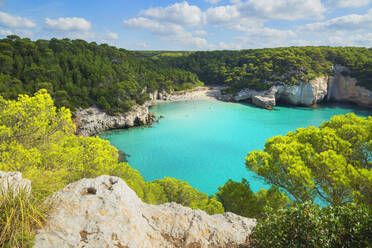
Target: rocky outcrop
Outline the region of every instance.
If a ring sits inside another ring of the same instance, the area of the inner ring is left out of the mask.
[[[308,82],[301,82],[297,85],[276,85],[272,86],[269,90],[263,91],[257,91],[248,89],[244,89],[238,92],[233,98],[234,101],[250,100],[256,106],[268,109],[272,109],[278,101],[282,101],[292,105],[296,105],[309,106],[317,103],[324,100],[327,94],[328,84],[328,77],[320,77],[315,79]]]
[[[346,71],[347,73],[347,68],[339,65],[334,66],[334,77],[330,80],[329,91],[327,99],[333,101],[346,101],[355,103],[362,106],[372,107],[372,91],[365,88],[357,85],[357,80],[349,76],[342,75],[342,72]]]
[[[278,99],[290,104],[295,105],[310,106],[315,104],[324,100],[327,95],[328,83],[329,77],[318,77],[318,78],[311,80],[308,82],[300,82],[299,85],[288,86],[284,86],[282,91],[280,95],[278,95]]]
[[[269,90],[263,91],[259,91],[248,89],[244,89],[238,92],[233,98],[234,101],[238,101],[249,100],[255,105],[262,108],[271,109],[276,105],[276,98],[277,94],[283,90],[283,86],[272,86]]]
[[[231,213],[211,216],[200,210],[193,210],[175,203],[170,203],[156,206],[143,203],[131,189],[120,178],[108,176],[101,176],[94,179],[83,179],[67,186],[53,195],[47,200],[52,207],[43,229],[38,232],[35,239],[35,248],[57,247],[61,248],[74,247],[86,247],[95,248],[108,247],[145,248],[156,247],[160,248],[193,247],[245,247],[249,240],[249,235],[256,224],[256,220],[241,217]]]
[[[153,114],[149,112],[148,106],[135,105],[129,112],[114,116],[109,115],[99,109],[95,107],[91,107],[86,109],[80,109],[75,112],[76,117],[74,120],[76,124],[77,128],[77,135],[88,136],[94,135],[107,130],[114,129],[118,129],[131,127],[140,125],[144,125],[149,124],[155,119]]]
[[[256,105],[256,106],[270,110],[272,110],[275,105],[276,105],[276,101],[275,96],[271,95],[265,96],[255,95],[251,97],[252,101],[252,104]]]
[[[255,105],[262,108],[271,109],[280,101],[291,105],[310,106],[323,101],[333,101],[352,102],[362,106],[372,107],[372,91],[357,85],[357,80],[348,76],[343,76],[342,72],[347,70],[347,68],[340,66],[334,66],[334,76],[329,76],[319,77],[308,82],[299,82],[298,85],[291,85],[291,86],[283,84],[272,86],[269,90],[263,91],[257,91],[246,88],[239,91],[235,96],[229,95],[223,95],[218,99],[228,101],[242,101],[249,100]]]
[[[4,172],[0,171],[0,195],[5,193],[9,191],[16,195],[21,191],[23,192],[30,193],[31,191],[31,183],[28,179],[23,179],[21,173],[19,172]]]

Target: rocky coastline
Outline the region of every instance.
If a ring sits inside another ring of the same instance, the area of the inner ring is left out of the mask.
[[[357,85],[357,80],[349,76],[345,76],[341,73],[348,70],[347,68],[336,64],[333,69],[333,74],[330,76],[326,76],[318,77],[308,82],[300,82],[296,85],[288,85],[277,83],[268,90],[264,91],[256,91],[248,88],[240,90],[236,95],[222,95],[220,99],[226,101],[249,101],[256,106],[268,109],[273,109],[279,101],[290,105],[299,106],[311,106],[321,102],[327,102],[331,101],[338,102],[351,102],[361,106],[372,108],[372,91]]]
[[[209,100],[213,99],[236,102],[247,101],[258,107],[271,110],[280,102],[296,106],[311,106],[321,102],[327,102],[331,101],[342,102],[351,102],[361,106],[372,108],[372,91],[357,85],[357,80],[349,76],[344,76],[342,72],[347,71],[346,67],[335,65],[331,76],[324,76],[316,78],[307,82],[300,82],[296,85],[288,85],[277,83],[267,90],[263,91],[258,91],[247,88],[240,90],[236,95],[226,94],[222,94],[221,90],[225,88],[220,86],[216,87],[199,87],[189,90],[175,92],[157,91],[150,93],[150,100],[146,104],[133,107],[131,111],[115,116],[108,115],[94,106],[87,109],[80,109],[75,112],[76,117],[75,120],[78,135],[91,136],[107,130],[128,128],[135,126],[151,124],[155,120],[155,116],[149,112],[149,107],[157,103],[192,100]]]
[[[103,111],[96,107],[92,107],[85,109],[78,109],[75,113],[74,121],[76,125],[76,134],[87,137],[92,136],[105,131],[115,129],[122,129],[144,125],[149,125],[155,120],[155,116],[149,111],[149,107],[161,102],[187,101],[188,100],[207,100],[216,99],[221,96],[221,90],[225,87],[196,87],[196,88],[189,90],[173,92],[169,93],[165,91],[156,91],[150,94],[150,100],[143,105],[135,105],[129,112],[113,116],[107,114]]]
[[[93,179],[83,179],[71,184],[56,192],[43,203],[50,208],[42,228],[38,230],[35,239],[34,248],[65,247],[89,247],[93,248],[110,247],[144,248],[157,247],[171,248],[184,247],[198,247],[202,248],[213,247],[230,248],[247,247],[249,243],[249,237],[257,222],[256,220],[239,216],[229,212],[222,214],[210,215],[200,210],[193,210],[175,203],[168,203],[160,205],[152,205],[143,203],[133,190],[119,177],[107,176],[103,175]],[[0,172],[0,189],[3,191],[8,189],[9,185],[17,189],[24,187],[31,191],[30,181],[23,179],[20,172]]]
[[[79,109],[75,112],[75,116],[74,121],[76,125],[76,133],[79,135],[88,137],[102,132],[107,130],[118,129],[122,129],[137,126],[145,125],[150,124],[155,120],[155,116],[149,112],[148,106],[142,105],[135,105],[129,112],[114,116],[110,116],[103,111],[96,107],[92,107],[85,109]]]

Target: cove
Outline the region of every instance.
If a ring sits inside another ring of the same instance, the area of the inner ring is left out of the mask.
[[[157,104],[149,110],[157,116],[165,116],[150,127],[140,127],[106,132],[100,135],[103,138],[109,140],[112,145],[130,155],[128,161],[131,166],[139,171],[146,180],[150,181],[168,176],[186,181],[196,188],[205,193],[212,194],[218,191],[218,187],[223,185],[229,179],[240,181],[242,177],[248,180],[253,191],[257,191],[263,187],[268,188],[263,179],[246,169],[244,159],[248,152],[258,149],[263,149],[266,139],[276,135],[283,135],[297,128],[311,126],[317,126],[334,115],[354,112],[359,115],[368,116],[370,112],[347,105],[327,105],[316,108],[294,107],[277,107],[273,111],[257,108],[247,104],[224,102],[213,100],[197,100],[191,101],[164,103]]]

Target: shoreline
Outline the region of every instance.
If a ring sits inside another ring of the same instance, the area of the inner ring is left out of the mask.
[[[151,103],[151,107],[157,103],[172,102],[180,101],[199,100],[219,100],[219,97],[222,95],[220,91],[226,87],[220,86],[206,86],[204,87],[199,87],[189,90],[181,91],[177,92],[177,91],[173,92],[168,95],[165,96],[166,99],[153,99]]]

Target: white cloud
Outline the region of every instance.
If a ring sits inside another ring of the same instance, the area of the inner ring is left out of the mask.
[[[268,19],[273,20],[273,19],[282,20],[291,20],[308,19],[313,17],[320,18],[326,10],[321,1],[321,0],[260,0],[261,1],[253,0],[249,0],[245,2],[241,2],[236,5],[240,12],[243,17],[247,17],[251,16],[264,19]]]
[[[220,0],[204,0],[204,1],[209,3],[212,4],[216,4],[220,2]]]
[[[290,21],[302,19],[317,18],[321,18],[326,9],[320,0],[305,0],[301,1],[297,0],[259,0],[261,1],[253,0],[242,1],[234,0],[232,5],[227,5],[208,8],[205,13],[205,23],[212,25],[230,25],[234,23],[238,25],[244,22],[263,22],[269,20],[286,20]]]
[[[196,35],[204,36],[209,35],[207,34],[209,33],[204,30],[196,30],[192,32]]]
[[[181,25],[168,23],[161,23],[157,21],[142,17],[137,17],[139,18],[134,18],[124,21],[124,25],[129,28],[136,29],[142,28],[148,30],[153,33],[159,36],[161,39],[171,41],[175,43],[186,45],[190,48],[196,48],[200,49],[208,47],[208,43],[206,39],[198,37],[193,36],[192,32],[185,30]]]
[[[35,22],[29,19],[17,16],[14,16],[4,12],[0,11],[0,26],[12,28],[31,28],[36,26]]]
[[[299,29],[300,31],[321,32],[332,32],[349,31],[368,30],[372,29],[372,9],[369,9],[366,14],[362,15],[353,14],[335,18],[322,22],[310,23]]]
[[[29,38],[33,36],[33,34],[32,32],[28,30],[18,29],[14,30],[6,29],[0,29],[0,36],[17,35],[23,37],[29,37]]]
[[[285,46],[292,39],[296,37],[296,35],[293,31],[289,30],[281,30],[269,28],[262,25],[260,26],[251,26],[237,25],[234,29],[244,32],[244,35],[235,37],[242,42],[248,47],[262,48],[263,47],[272,47]]]
[[[157,21],[178,24],[183,25],[194,26],[202,24],[202,12],[199,7],[194,5],[190,5],[186,2],[182,2],[180,3],[176,3],[172,5],[166,7],[150,8],[141,12],[141,14],[150,18]]]
[[[365,6],[371,3],[372,1],[372,0],[330,0],[326,3],[331,7],[346,8],[353,8]]]
[[[242,45],[241,44],[231,43],[219,42],[217,48],[217,49],[230,50],[242,49]]]
[[[70,18],[69,17],[65,18],[60,17],[60,18],[54,20],[49,18],[45,18],[45,23],[46,27],[54,30],[61,31],[87,31],[91,29],[91,23],[83,18],[74,17]]]
[[[6,30],[0,29],[0,36],[6,36],[14,34],[11,30]]]
[[[239,22],[240,17],[241,19],[241,14],[238,9],[236,5],[228,5],[226,6],[220,6],[207,9],[206,14],[205,12],[206,23],[212,25],[228,24],[232,22]]]
[[[113,32],[108,32],[107,37],[112,40],[115,40],[119,38],[118,34]]]

